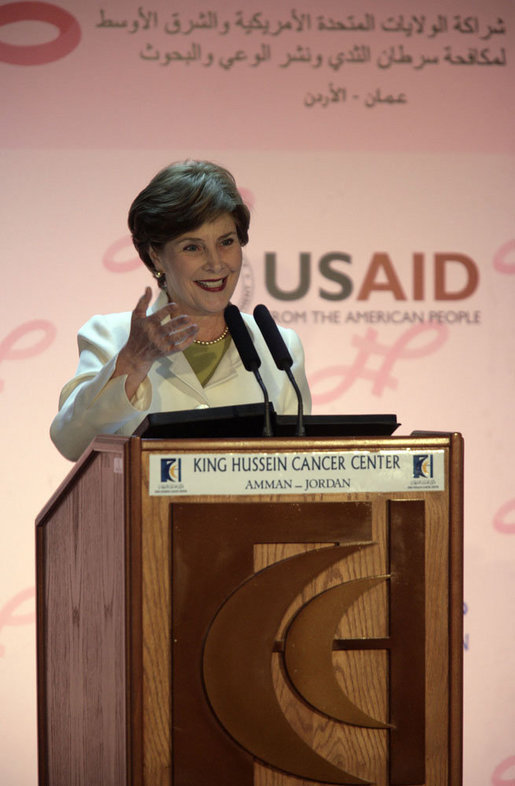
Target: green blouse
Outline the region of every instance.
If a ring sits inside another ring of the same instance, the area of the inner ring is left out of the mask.
[[[229,346],[231,339],[230,333],[224,339],[215,343],[207,345],[196,343],[191,344],[184,352],[185,356],[203,387],[204,387],[212,376],[223,356]]]

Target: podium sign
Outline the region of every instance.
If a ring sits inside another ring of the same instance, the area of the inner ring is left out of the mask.
[[[39,517],[37,526],[40,777],[41,784],[169,784],[175,786],[279,786],[374,783],[383,786],[459,786],[461,782],[462,556],[462,440],[458,434],[371,439],[159,440],[132,438],[98,438]]]
[[[326,494],[352,492],[444,491],[445,487],[444,451],[378,450],[341,450],[323,452],[197,453],[184,453],[154,454],[150,456],[149,495],[180,496],[249,496],[263,491],[278,494],[294,494],[317,491]]]

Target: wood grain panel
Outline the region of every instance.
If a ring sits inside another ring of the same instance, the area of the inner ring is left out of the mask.
[[[50,527],[41,522],[38,583],[43,587],[41,595],[44,605],[40,620],[42,653],[39,679],[44,683],[46,730],[41,740],[46,744],[42,766],[42,782],[54,786],[68,786],[71,782],[85,785],[96,782],[125,785],[127,771],[126,728],[124,509],[117,502],[123,495],[123,476],[115,471],[113,453],[93,455],[87,468],[63,497],[54,511]],[[107,476],[112,482],[103,482]]]
[[[171,562],[170,508],[168,500],[144,496],[142,506],[142,624],[143,646],[143,733],[144,758],[143,767],[145,784],[161,783],[172,767],[171,706],[172,697],[171,684]]]

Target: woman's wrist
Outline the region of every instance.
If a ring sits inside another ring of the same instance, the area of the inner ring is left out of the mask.
[[[113,378],[119,376],[126,376],[125,389],[129,401],[135,394],[139,386],[146,378],[151,367],[152,363],[147,361],[143,362],[137,360],[124,348],[119,353],[113,374]]]

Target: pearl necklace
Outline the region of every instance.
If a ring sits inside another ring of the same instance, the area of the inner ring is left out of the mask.
[[[194,343],[198,345],[206,346],[215,344],[223,340],[227,336],[228,332],[228,326],[226,326],[223,331],[221,335],[217,338],[212,340],[194,340]]]

